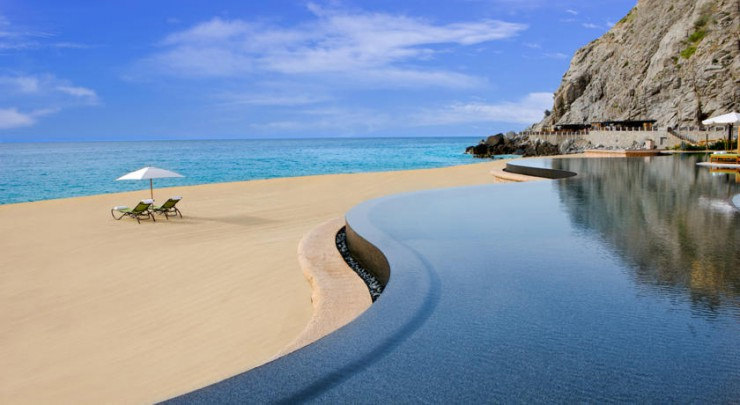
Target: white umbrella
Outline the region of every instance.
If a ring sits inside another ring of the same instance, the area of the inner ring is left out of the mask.
[[[710,118],[701,122],[705,125],[730,124],[734,124],[740,122],[740,114],[736,112],[726,114]]]
[[[185,177],[177,173],[163,169],[154,167],[144,167],[144,168],[131,172],[120,177],[115,180],[141,180],[150,179],[150,187],[151,197],[153,200],[153,183],[152,179],[157,178],[164,178]]]
[[[740,123],[740,115],[736,112],[726,114],[710,118],[701,122],[706,125],[729,124],[728,137],[728,145],[732,144],[731,143],[732,131],[732,126],[735,124]],[[740,153],[740,138],[739,140],[738,149],[738,153]],[[739,139],[740,137],[740,126],[739,129]]]

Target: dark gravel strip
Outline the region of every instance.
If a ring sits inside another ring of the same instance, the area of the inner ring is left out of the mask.
[[[338,232],[335,239],[337,248],[343,258],[350,268],[352,268],[363,280],[367,286],[373,302],[375,302],[381,294],[383,290],[383,286],[373,274],[367,270],[356,260],[351,255],[347,245],[346,234],[346,230],[343,226]]]

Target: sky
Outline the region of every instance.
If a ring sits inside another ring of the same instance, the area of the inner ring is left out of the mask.
[[[351,0],[191,1],[183,0],[71,1],[0,0],[0,142],[355,137],[476,136],[525,128],[543,117],[575,50],[604,34],[636,4],[635,0]]]

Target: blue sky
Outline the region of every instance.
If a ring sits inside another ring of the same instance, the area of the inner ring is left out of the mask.
[[[40,141],[403,136],[480,136],[505,130],[519,130],[540,119],[544,110],[552,106],[552,96],[575,50],[602,35],[635,5],[635,0],[504,0],[242,1],[65,1],[1,0],[0,5],[0,141]]]

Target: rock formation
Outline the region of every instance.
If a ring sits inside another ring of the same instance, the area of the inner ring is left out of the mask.
[[[466,147],[466,153],[479,158],[490,158],[496,155],[510,155],[514,154],[526,157],[535,156],[543,156],[556,155],[561,153],[558,146],[548,142],[537,140],[531,141],[527,135],[519,135],[514,133],[510,133],[506,135],[500,133],[495,135],[490,136],[486,139],[481,141],[478,145]],[[574,149],[563,153],[577,153]]]
[[[706,117],[739,109],[740,103],[740,0],[639,0],[636,6],[606,34],[577,51],[556,93],[551,114],[534,126],[535,131],[556,124],[574,124],[608,120],[655,119],[660,127],[673,126],[697,125]]]

